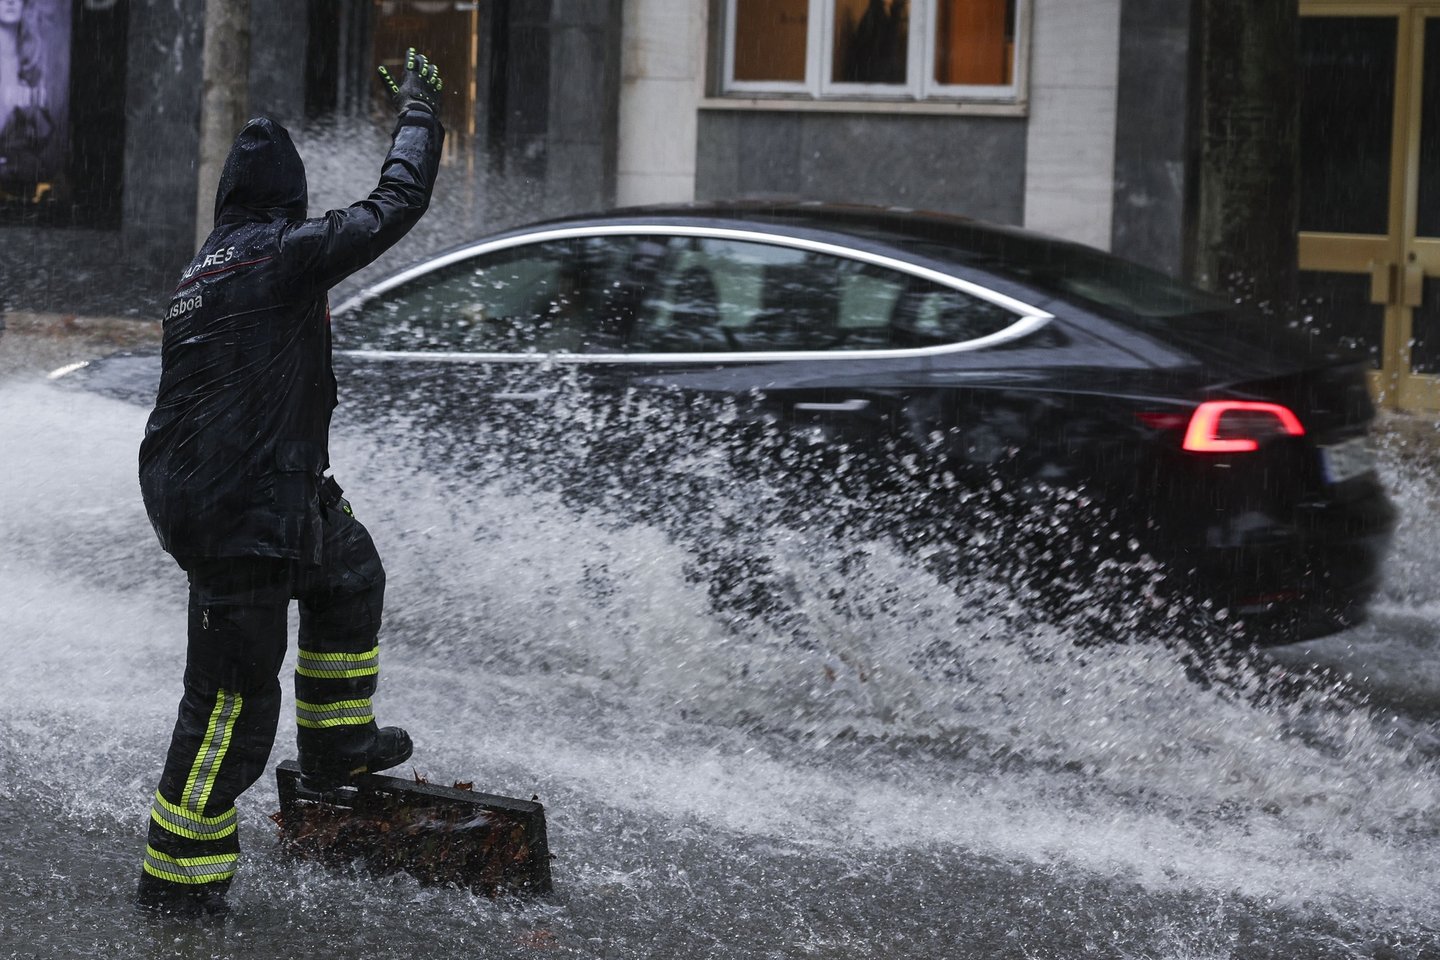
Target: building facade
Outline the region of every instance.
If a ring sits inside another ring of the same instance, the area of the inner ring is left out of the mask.
[[[930,209],[1022,226],[1081,242],[1245,298],[1295,321],[1326,328],[1370,351],[1378,395],[1393,406],[1440,409],[1440,245],[1440,162],[1440,61],[1440,9],[1416,0],[781,0],[251,0],[249,110],[290,123],[311,168],[314,205],[352,200],[368,187],[387,131],[373,66],[416,45],[440,61],[448,82],[446,167],[433,211],[400,260],[502,226],[556,214],[621,205],[735,198],[804,199]],[[22,68],[0,74],[0,299],[10,307],[155,315],[208,213],[196,203],[204,0],[30,0],[13,42]]]
[[[876,4],[827,0],[751,3],[740,0],[626,0],[618,196],[621,202],[772,196],[930,208],[1032,227],[1108,249],[1113,232],[1120,17],[1121,0],[1025,0],[1021,2]],[[905,15],[890,31],[903,34],[886,78],[868,79],[859,58],[882,56],[864,49],[867,39],[859,34],[866,16],[881,8]],[[946,54],[953,63],[970,54],[981,61],[966,77],[953,65],[951,83],[932,82]],[[979,39],[960,30],[962,13],[974,22]],[[854,53],[842,64],[846,24]]]

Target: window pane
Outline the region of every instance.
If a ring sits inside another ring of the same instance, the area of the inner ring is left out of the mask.
[[[516,352],[598,352],[618,350],[626,318],[625,287],[618,276],[631,242],[618,238],[585,238],[519,247],[442,268],[372,300],[335,323],[336,345],[344,348],[404,351]]]
[[[1301,230],[1384,235],[1388,229],[1389,184],[1398,23],[1396,17],[1306,17],[1300,20],[1300,191],[1299,224]]]
[[[911,278],[872,266],[856,263],[845,263],[839,275],[839,305],[837,321],[837,349],[883,349],[892,347],[890,325],[897,304]]]
[[[832,81],[842,83],[903,84],[907,81],[909,18],[908,0],[836,0]]]
[[[1009,85],[1014,79],[1014,42],[1015,0],[938,0],[935,69],[935,82],[948,85]]]
[[[765,270],[773,264],[798,261],[804,254],[758,244],[673,237],[666,242],[647,295],[640,308],[630,340],[631,352],[718,352],[755,349],[751,327],[761,307]]]
[[[1422,304],[1413,313],[1413,337],[1411,343],[1411,368],[1414,373],[1431,375],[1440,374],[1440,279],[1426,278],[1423,284]]]
[[[727,292],[743,306],[737,307],[733,298],[730,313],[743,308],[746,299],[736,286],[743,286],[748,278],[740,271],[737,277],[722,259],[700,250],[696,241],[672,240],[666,246],[653,282],[649,283],[628,343],[631,353],[698,353],[727,351],[735,328],[745,324],[747,317],[729,317],[722,312],[720,288],[716,272],[726,271],[724,278]]]
[[[630,340],[630,351],[644,353],[836,351],[921,347],[974,339],[1007,328],[1019,317],[989,302],[913,276],[858,261],[769,244],[672,237],[658,263]]]
[[[1423,83],[1422,90],[1418,201],[1416,235],[1428,237],[1440,236],[1440,19],[1430,18],[1425,21]]]
[[[922,347],[966,342],[1000,332],[1018,321],[1019,316],[994,303],[941,286],[920,281],[914,287],[895,316],[892,335],[893,345],[897,347]]]
[[[736,18],[734,56],[734,81],[780,81],[802,83],[806,80],[806,72],[809,0],[736,0]]]

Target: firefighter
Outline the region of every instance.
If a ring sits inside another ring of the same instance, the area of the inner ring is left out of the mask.
[[[438,116],[442,83],[437,67],[411,48],[399,79],[379,68],[399,115],[378,184],[365,200],[308,220],[305,167],[284,126],[264,117],[245,124],[227,157],[217,194],[214,229],[182,275],[164,320],[161,383],[140,449],[140,481],[146,509],[161,543],[189,577],[189,616],[184,691],[167,758],[153,801],[137,901],[146,909],[184,915],[223,915],[239,855],[235,801],[265,770],[277,728],[289,601],[298,599],[300,618],[295,686],[299,761],[305,786],[326,791],[407,760],[413,750],[409,735],[399,727],[377,727],[373,711],[385,575],[374,545],[328,471],[328,428],[335,401],[327,291],[372,261],[410,231],[428,207],[445,135]]]

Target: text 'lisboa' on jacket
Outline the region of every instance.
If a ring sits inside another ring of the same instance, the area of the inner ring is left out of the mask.
[[[285,127],[270,119],[251,120],[239,134],[227,158],[216,197],[215,228],[181,276],[164,320],[162,374],[157,399],[140,448],[140,481],[147,512],[163,546],[175,557],[259,556],[318,562],[320,514],[318,480],[328,465],[328,429],[337,394],[332,368],[327,292],[335,284],[374,260],[409,231],[427,208],[438,169],[444,131],[437,118],[421,107],[401,114],[376,187],[363,201],[307,220],[308,191],[304,165]]]

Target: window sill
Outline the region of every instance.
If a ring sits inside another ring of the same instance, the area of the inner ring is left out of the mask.
[[[1024,101],[990,102],[983,101],[815,99],[806,97],[727,95],[702,99],[698,105],[700,110],[845,113],[862,114],[1021,117],[1028,116],[1028,104]]]

